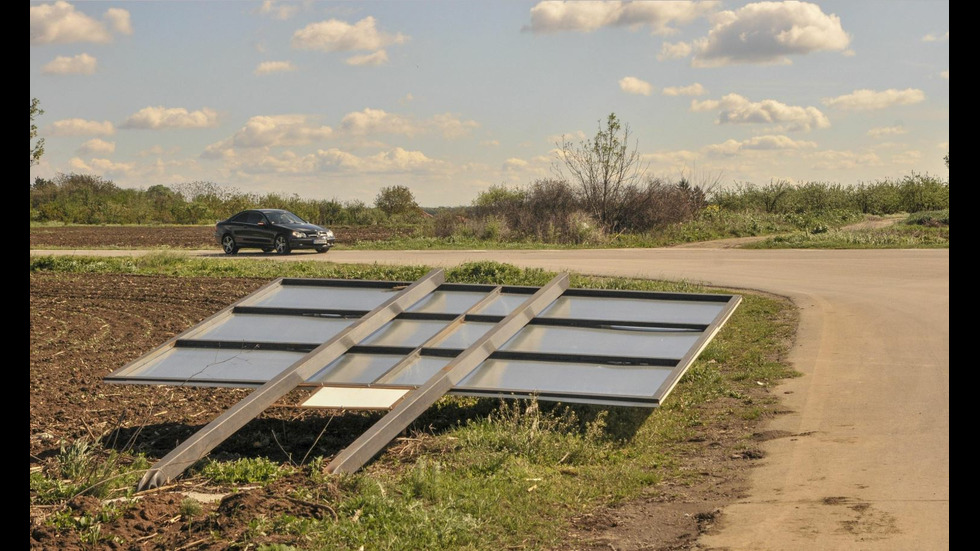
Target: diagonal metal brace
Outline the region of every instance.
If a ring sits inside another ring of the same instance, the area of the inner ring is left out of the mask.
[[[341,356],[351,347],[357,344],[436,289],[445,279],[444,271],[437,268],[401,291],[312,351],[220,415],[161,459],[143,476],[138,485],[138,491],[157,487],[179,475],[247,423],[319,370]]]
[[[561,274],[545,285],[469,347],[435,374],[423,385],[405,395],[390,412],[335,457],[327,467],[327,471],[334,473],[352,473],[358,470],[376,455],[421,414],[487,358],[562,294],[569,286],[569,274]]]

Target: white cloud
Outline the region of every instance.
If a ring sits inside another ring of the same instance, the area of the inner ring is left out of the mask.
[[[437,167],[443,165],[444,162],[429,158],[420,151],[408,151],[396,146],[396,148],[366,158],[369,162],[367,169],[374,171],[382,171],[386,172],[395,171],[401,172],[425,170]]]
[[[891,157],[891,162],[897,164],[915,164],[921,161],[923,155],[920,151],[914,150],[907,150]]]
[[[662,91],[663,95],[670,96],[700,96],[706,94],[707,92],[703,86],[699,83],[695,83],[690,85],[681,87],[665,87]]]
[[[341,122],[341,128],[346,132],[352,135],[385,134],[401,134],[409,137],[434,131],[440,133],[446,138],[456,138],[467,134],[473,129],[479,126],[474,120],[465,121],[450,113],[436,115],[429,119],[420,121],[410,117],[406,117],[376,109],[367,108],[361,111],[350,113],[344,116]]]
[[[603,27],[626,26],[634,30],[648,26],[654,34],[668,34],[675,31],[670,25],[676,23],[687,23],[708,12],[714,8],[715,2],[650,2],[584,1],[569,2],[555,1],[542,1],[530,9],[531,24],[524,29],[537,33],[548,33],[566,31],[591,32]]]
[[[645,163],[647,163],[651,171],[674,173],[682,173],[702,159],[702,154],[695,151],[685,150],[675,150],[671,151],[661,151],[652,153],[642,154],[640,159]]]
[[[693,66],[710,67],[744,63],[769,64],[791,64],[790,55],[799,55],[819,51],[837,51],[846,52],[851,38],[842,28],[839,17],[825,14],[818,5],[804,2],[759,2],[745,5],[736,10],[717,13],[712,17],[714,25],[707,36],[696,41]]]
[[[585,132],[581,130],[570,133],[549,136],[547,139],[549,144],[559,144],[564,141],[575,143],[585,140],[587,136]]]
[[[373,17],[369,16],[352,25],[346,22],[334,19],[310,24],[294,33],[292,39],[292,47],[299,49],[316,50],[328,52],[341,51],[378,51],[389,45],[405,43],[409,37],[400,33],[392,34],[381,32],[376,29],[376,21]]]
[[[94,138],[83,143],[78,150],[78,153],[83,154],[112,154],[115,150],[115,143],[102,140],[98,138]]]
[[[466,135],[479,126],[478,122],[471,120],[462,120],[450,113],[436,114],[425,124],[430,126],[443,135],[443,137],[448,139],[461,137]]]
[[[355,188],[376,180],[364,180],[363,178],[370,175],[401,174],[430,175],[443,172],[449,167],[448,163],[430,158],[419,151],[411,151],[396,147],[370,155],[361,156],[336,148],[322,149],[306,154],[299,154],[290,150],[279,152],[236,157],[226,159],[226,168],[240,176],[263,174],[274,174],[290,176],[315,176],[320,173],[330,173],[339,176],[349,176],[356,179]]]
[[[103,17],[108,24],[115,32],[126,35],[133,35],[133,30],[131,24],[130,13],[126,10],[118,8],[110,8],[105,13]]]
[[[514,170],[518,170],[526,168],[529,164],[529,162],[525,160],[517,158],[509,158],[504,162],[502,167],[504,171]]]
[[[62,56],[58,56],[42,68],[42,73],[47,74],[56,74],[60,75],[75,74],[91,75],[95,73],[97,66],[97,59],[86,53],[82,53],[72,57]]]
[[[250,118],[243,127],[227,140],[208,146],[202,156],[206,158],[227,158],[235,155],[233,148],[268,148],[311,144],[331,138],[334,132],[332,128],[315,124],[306,115],[277,115],[273,116],[255,116]]]
[[[279,20],[285,20],[290,18],[299,11],[299,6],[295,4],[288,4],[284,5],[273,0],[264,0],[258,9],[257,12],[262,15],[267,15]]]
[[[301,155],[289,150],[273,154],[252,155],[239,158],[233,156],[225,159],[237,174],[246,174],[250,175],[261,174],[297,175],[316,173],[317,167],[317,157],[313,153]]]
[[[945,80],[949,80],[949,70],[945,70],[940,73],[941,78],[942,78]]]
[[[399,134],[411,136],[421,133],[422,129],[412,119],[378,109],[367,108],[358,112],[351,112],[344,116],[341,122],[341,128],[346,132],[356,135],[363,135],[379,133],[392,134]]]
[[[266,61],[259,64],[254,71],[254,75],[263,75],[281,72],[288,72],[295,71],[296,67],[289,61]]]
[[[882,91],[876,91],[868,89],[856,90],[850,94],[842,95],[835,98],[826,98],[822,100],[824,104],[834,108],[849,110],[876,110],[898,105],[907,105],[921,102],[925,100],[924,91],[917,89],[908,88],[904,90],[890,89]]]
[[[662,44],[661,51],[656,58],[661,61],[672,59],[677,59],[686,57],[692,53],[692,45],[684,42],[671,43],[665,42]]]
[[[698,112],[719,110],[718,124],[734,123],[739,124],[770,124],[790,130],[799,131],[808,131],[814,128],[825,128],[830,126],[830,121],[820,110],[814,107],[790,106],[777,101],[769,99],[758,102],[753,102],[737,94],[732,93],[724,96],[721,100],[708,100],[702,101],[692,100],[691,111]]]
[[[652,92],[653,88],[651,84],[635,77],[628,76],[619,80],[618,83],[621,90],[627,93],[649,96]]]
[[[121,128],[143,129],[190,128],[204,128],[216,126],[218,122],[217,112],[206,107],[196,111],[189,111],[184,108],[166,108],[162,106],[152,106],[144,108],[130,116],[121,124]]]
[[[354,66],[376,66],[384,64],[388,62],[388,57],[385,50],[379,50],[370,54],[352,56],[344,61],[346,64]]]
[[[102,158],[93,158],[86,162],[82,158],[75,157],[69,160],[70,167],[75,171],[86,173],[95,173],[103,176],[124,175],[131,173],[135,168],[134,163],[124,163]]]
[[[369,156],[359,156],[334,148],[327,150],[320,150],[316,151],[317,168],[322,171],[354,171],[364,173],[389,173],[422,172],[446,166],[444,162],[429,158],[419,151],[409,151],[396,146],[396,148]]]
[[[499,146],[500,144],[499,140],[485,140],[480,142],[480,145],[489,146]]]
[[[175,155],[180,151],[180,147],[176,146],[166,149],[163,146],[155,145],[143,150],[138,153],[139,157],[170,155]]]
[[[112,135],[115,131],[113,124],[109,121],[98,122],[77,118],[57,120],[48,127],[48,134],[54,136],[61,136]]]
[[[878,151],[879,150],[901,148],[908,147],[908,143],[903,142],[889,141],[883,141],[877,143],[870,147],[870,149]]]
[[[107,43],[112,41],[112,34],[106,24],[114,31],[123,34],[131,34],[132,30],[129,21],[129,11],[117,8],[112,8],[106,11],[103,17],[106,22],[101,22],[75,9],[74,5],[62,0],[52,3],[30,6],[30,44],[59,44],[81,42]]]
[[[834,150],[826,150],[813,153],[808,156],[813,162],[812,168],[820,170],[850,170],[858,168],[863,168],[871,166],[879,166],[882,164],[878,155],[872,152],[861,152]]]
[[[886,136],[906,134],[908,131],[901,125],[897,125],[893,126],[870,128],[866,134],[874,138],[878,138]]]
[[[731,156],[746,151],[757,150],[773,150],[788,151],[815,148],[817,144],[811,141],[794,140],[785,135],[766,135],[753,137],[742,141],[730,139],[720,144],[713,144],[705,147],[704,151],[711,155]]]
[[[201,159],[222,160],[231,160],[236,158],[237,154],[233,146],[232,138],[229,138],[206,146],[204,150],[200,155]]]
[[[949,39],[949,31],[941,35],[927,34],[921,38],[923,42],[927,42],[948,41]]]

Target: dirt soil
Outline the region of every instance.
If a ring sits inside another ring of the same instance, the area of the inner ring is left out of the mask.
[[[257,278],[177,278],[158,276],[38,273],[30,274],[30,471],[50,469],[62,443],[84,438],[100,441],[107,450],[136,451],[154,461],[248,393],[244,390],[112,385],[101,382],[103,377],[267,282]],[[712,527],[719,508],[745,495],[745,474],[762,453],[745,447],[743,438],[753,422],[705,413],[702,417],[717,420],[704,425],[679,461],[692,476],[682,484],[652,486],[639,500],[597,510],[573,520],[561,549],[622,549],[667,550],[700,548],[696,538]],[[124,543],[106,543],[105,549],[172,549],[219,550],[241,539],[254,517],[282,515],[325,517],[334,513],[330,506],[295,499],[293,490],[313,485],[308,475],[300,474],[264,487],[236,488],[210,486],[200,477],[184,477],[171,485],[144,493],[122,516],[102,525],[102,532]],[[261,456],[282,463],[308,454],[330,458],[372,422],[371,414],[345,414],[330,421],[330,414],[293,407],[303,397],[294,393],[253,421],[212,452],[211,457],[222,460]],[[79,531],[61,530],[44,521],[68,507],[74,517],[99,508],[100,500],[84,495],[59,505],[31,506],[31,548],[43,550],[93,549],[79,540]],[[126,228],[124,238],[104,237],[99,243],[128,243],[141,234],[141,247],[153,246],[159,233]],[[202,511],[190,519],[181,515],[181,503],[189,494],[202,503]],[[302,544],[283,535],[268,535],[251,542]],[[759,433],[758,441],[794,435]],[[91,247],[92,243],[71,243],[65,238],[65,246]],[[412,454],[395,446],[386,453]],[[106,229],[91,229],[91,235],[104,235]],[[765,400],[766,389],[759,387],[759,398]],[[724,412],[726,403],[713,405]]]
[[[30,249],[54,248],[130,248],[219,249],[213,226],[45,226],[30,228]],[[339,244],[352,244],[363,241],[373,241],[384,240],[396,237],[407,237],[413,235],[415,229],[409,226],[332,226]]]

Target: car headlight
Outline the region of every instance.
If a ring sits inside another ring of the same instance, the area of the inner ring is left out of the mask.
[[[303,232],[297,231],[293,231],[291,236],[298,238],[306,238],[307,234]]]
[[[333,234],[332,230],[326,230],[326,236],[329,238],[333,238],[334,236],[334,232]]]

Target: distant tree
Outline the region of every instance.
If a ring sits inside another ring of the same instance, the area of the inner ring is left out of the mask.
[[[944,157],[944,159],[947,169],[949,168],[949,154],[947,153]]]
[[[39,108],[39,100],[36,98],[32,98],[30,104],[30,166],[34,166],[39,161],[44,152],[44,139],[42,138],[35,140],[37,133],[37,127],[35,123],[35,118],[43,114],[43,110]]]
[[[377,196],[375,200],[375,207],[389,217],[412,215],[419,213],[420,209],[409,187],[396,185],[382,188]]]
[[[644,176],[646,167],[640,158],[635,141],[631,144],[632,133],[628,124],[621,123],[614,112],[609,114],[604,127],[600,124],[595,136],[575,144],[564,137],[556,144],[558,148],[558,161],[555,166],[562,179],[567,171],[574,184],[578,186],[583,205],[599,225],[605,229],[614,229],[616,219],[629,190],[636,188]]]

